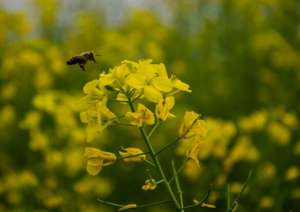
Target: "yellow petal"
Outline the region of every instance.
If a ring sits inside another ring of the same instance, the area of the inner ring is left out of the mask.
[[[93,80],[87,83],[86,84],[83,89],[83,91],[85,94],[92,95],[103,96],[104,94],[104,92],[99,89],[99,81],[97,80]]]
[[[86,136],[87,142],[90,142],[94,140],[98,135],[98,125],[92,124],[88,124],[86,128]]]
[[[153,125],[155,121],[155,118],[153,112],[146,107],[142,104],[138,104],[137,111],[137,113],[139,113],[143,121],[143,123],[147,124],[148,125]]]
[[[170,92],[172,90],[173,86],[173,85],[170,79],[162,77],[158,77],[154,78],[151,82],[151,84],[157,89],[164,92]]]
[[[141,104],[138,104],[138,106],[136,112],[127,112],[125,116],[130,120],[130,123],[139,127],[140,127],[144,124],[151,125],[153,125],[155,121],[155,119],[154,115],[151,110],[148,109],[148,108]]]
[[[94,176],[98,174],[102,169],[103,164],[103,160],[101,160],[96,158],[94,159],[89,159],[87,163],[87,167],[86,169],[89,174]]]
[[[190,131],[190,129],[196,120],[197,119],[201,116],[193,111],[186,111],[184,117],[184,118],[179,130],[179,135],[180,137],[184,136],[189,129]]]
[[[144,97],[148,100],[152,102],[155,102],[156,103],[162,100],[163,99],[162,95],[159,90],[158,90],[152,86],[145,86],[144,89]]]
[[[122,149],[122,151],[119,151],[120,156],[122,157],[124,162],[143,162],[145,160],[146,156],[141,149],[133,147],[130,147]],[[138,156],[135,156],[136,155]]]
[[[145,80],[146,80],[145,76],[138,74],[134,73],[132,74],[131,74],[126,78],[125,83],[129,86],[136,89],[140,89],[144,87],[145,85]]]
[[[192,160],[198,167],[200,166],[198,157],[201,145],[201,143],[199,142],[197,142],[192,145],[192,146],[187,152],[186,156],[187,158]]]
[[[176,78],[177,79],[174,79],[172,83],[173,83],[174,88],[178,89],[179,90],[187,92],[191,92],[190,88],[189,90],[189,85]]]
[[[164,121],[168,118],[176,117],[174,115],[170,113],[170,110],[174,107],[175,103],[175,100],[173,96],[169,96],[164,100],[160,101],[156,106],[156,110],[155,108],[156,115],[160,120]]]
[[[115,80],[111,74],[109,74],[101,73],[98,81],[99,82],[99,86],[104,87],[108,85],[114,84],[113,83]]]

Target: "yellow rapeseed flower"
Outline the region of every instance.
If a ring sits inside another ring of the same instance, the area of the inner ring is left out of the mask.
[[[145,160],[146,158],[146,156],[141,149],[133,147],[127,147],[129,148],[124,148],[120,151],[119,152],[120,156],[122,157],[124,162],[141,162]],[[138,156],[135,156],[136,155]]]
[[[200,166],[198,157],[201,145],[201,142],[197,141],[196,141],[186,153],[186,157],[194,162],[198,167]]]
[[[173,87],[181,91],[190,92],[192,91],[189,89],[189,85],[183,82],[177,78],[173,77],[171,78],[173,78],[172,81]]]
[[[142,187],[142,189],[146,191],[151,190],[152,190],[156,189],[157,185],[154,179],[150,178],[152,179],[147,179]]]
[[[200,119],[200,115],[192,111],[187,111],[184,116],[184,118],[179,130],[179,137],[186,139],[201,138],[205,137],[207,133],[207,129],[205,121]]]
[[[80,113],[80,119],[82,122],[87,124],[86,130],[87,142],[90,142],[96,138],[98,134],[104,130],[111,122],[112,120],[116,118],[116,115],[112,112],[110,110],[107,106],[107,97],[105,97],[101,100],[89,105],[89,107],[84,111]]]
[[[139,127],[143,126],[145,124],[149,125],[153,125],[155,121],[155,118],[153,112],[146,107],[142,104],[139,103],[137,107],[137,108],[136,112],[128,112],[127,111],[126,116],[130,121],[130,123]]]
[[[170,113],[170,110],[174,107],[175,103],[175,100],[173,96],[168,96],[163,100],[159,102],[158,103],[156,106],[155,113],[156,111],[156,115],[160,120],[165,121],[166,121],[167,117],[168,118],[176,117],[174,115]]]
[[[104,165],[105,166],[113,164],[116,160],[117,158],[115,154],[110,152],[103,151],[96,148],[90,147],[86,147],[85,150],[84,156],[87,158],[87,172],[91,175],[95,175],[99,173],[102,169]]]

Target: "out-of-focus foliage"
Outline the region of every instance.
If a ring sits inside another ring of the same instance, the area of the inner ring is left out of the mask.
[[[190,84],[193,92],[190,96],[180,95],[174,124],[163,126],[169,133],[159,134],[160,130],[153,136],[154,146],[166,143],[176,137],[172,129],[179,127],[184,108],[189,108],[203,114],[208,126],[208,135],[199,153],[200,165],[187,164],[182,177],[187,199],[199,199],[212,183],[213,191],[208,201],[216,206],[218,211],[226,211],[226,184],[230,182],[232,193],[238,193],[249,171],[254,170],[250,183],[239,204],[239,211],[299,211],[300,187],[300,137],[299,133],[300,53],[300,2],[296,0],[220,0],[164,1],[172,17],[171,23],[166,24],[151,10],[131,10],[122,24],[112,27],[107,23],[101,9],[84,9],[73,6],[76,13],[71,21],[63,22],[64,13],[61,0],[34,0],[32,4],[31,17],[25,12],[8,11],[0,6],[0,211],[9,211],[15,209],[29,211],[37,210],[56,211],[111,211],[97,202],[97,197],[113,200],[122,200],[126,203],[143,201],[150,191],[157,200],[165,199],[165,194],[159,189],[144,192],[141,188],[148,176],[139,165],[131,166],[118,164],[102,171],[100,175],[93,177],[86,175],[83,150],[86,145],[85,127],[80,123],[78,100],[82,97],[81,90],[84,84],[125,59],[136,60],[151,57],[156,63],[164,62],[169,70]],[[131,129],[113,129],[108,130],[95,141],[97,145],[106,149],[116,149],[121,146],[142,146],[141,138]],[[76,54],[86,50],[93,50],[103,56],[97,58],[97,64],[87,64],[88,72],[83,72],[76,66],[66,67],[65,61]],[[182,143],[175,151],[164,153],[184,156],[188,144]],[[169,211],[166,206],[149,209],[149,211]],[[166,161],[165,166],[171,165]]]

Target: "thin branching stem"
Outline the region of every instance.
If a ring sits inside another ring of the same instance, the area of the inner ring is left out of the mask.
[[[153,134],[156,130],[160,124],[160,122],[158,119],[155,124],[151,130],[148,134],[148,139],[152,139],[151,138]]]
[[[170,147],[177,143],[187,135],[193,127],[195,123],[196,123],[198,119],[195,119],[191,125],[190,128],[189,128],[183,133],[184,134],[178,137],[174,140],[171,142],[167,144],[158,151],[157,150],[156,155],[158,155]]]
[[[206,199],[208,199],[211,192],[211,187],[204,195],[202,199],[198,202],[194,204],[185,206],[182,208],[187,209],[195,207],[200,206],[208,200]]]
[[[189,159],[190,158],[186,158],[182,163],[180,167],[177,169],[176,174],[177,175],[173,175],[169,180],[169,184],[170,183],[175,179],[175,176],[178,176],[182,171],[186,163]],[[158,184],[159,184],[163,182],[163,180],[160,180],[155,183]]]
[[[105,205],[110,206],[116,207],[120,208],[124,206],[124,205],[112,202],[104,200],[98,198],[97,201]]]
[[[144,208],[154,206],[161,205],[167,203],[172,202],[172,200],[161,200],[163,201],[159,201],[151,203],[140,205],[137,206],[137,208]]]
[[[133,208],[133,209],[150,207],[164,204],[171,202],[171,200],[163,200],[161,201],[160,201],[149,203],[137,205],[136,208]],[[114,207],[121,208],[125,206],[127,205],[125,204],[121,204],[108,201],[100,199],[99,197],[97,200],[97,201],[105,205]]]
[[[180,207],[180,211],[184,211],[183,206],[184,208],[183,198],[183,194],[180,184],[176,168],[174,160],[171,161],[171,162],[173,174],[175,181],[176,189],[178,194]]]
[[[229,204],[231,204],[229,208],[227,208],[227,211],[230,212],[235,211],[233,210],[237,207],[241,197],[247,187],[249,183],[249,181],[252,175],[252,170],[251,170],[248,175],[246,180],[243,185],[240,192],[239,193],[232,203]]]
[[[172,142],[167,144],[158,151],[157,151],[155,156],[159,155],[161,153],[170,147],[177,143],[181,138],[179,137],[177,138],[173,141]]]
[[[146,159],[144,159],[144,161],[153,167],[156,167],[154,163]]]
[[[164,184],[167,190],[170,197],[174,204],[178,211],[179,208],[180,210],[180,206],[172,189],[163,170],[159,160],[156,155],[155,151],[145,131],[144,127],[139,127],[139,130],[147,146],[153,161],[156,167],[164,182]],[[129,106],[132,112],[135,112],[135,109],[130,97],[127,94],[128,102]]]

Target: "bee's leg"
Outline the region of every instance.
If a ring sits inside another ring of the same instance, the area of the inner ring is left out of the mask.
[[[83,72],[84,70],[85,72],[85,68],[84,64],[79,64],[79,65]]]

